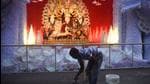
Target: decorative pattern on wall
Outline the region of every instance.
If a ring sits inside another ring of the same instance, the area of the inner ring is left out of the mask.
[[[150,15],[149,17],[150,13],[150,6],[149,8],[150,4],[148,2],[146,3],[145,1],[143,4],[142,2],[141,8],[137,9],[136,12],[137,15],[139,19],[139,21],[138,25],[141,31],[147,34],[149,34],[150,32]]]
[[[44,43],[78,43],[84,42],[85,44],[88,40],[88,31],[90,23],[89,19],[89,15],[88,10],[84,3],[83,4],[82,0],[49,0],[45,6],[43,11],[42,20],[43,27],[44,33]]]

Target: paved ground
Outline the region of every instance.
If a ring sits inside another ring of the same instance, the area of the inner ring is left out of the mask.
[[[47,73],[47,72],[45,73],[17,73],[5,74],[1,74],[1,84],[72,84],[73,80],[72,81],[74,74],[75,76],[75,72],[56,72],[50,73],[52,72]],[[120,84],[150,84],[150,68],[140,68],[136,69],[123,69],[107,70],[101,70],[99,75],[99,79],[97,84],[106,84],[105,81],[105,75],[108,74],[113,73],[111,74],[116,74],[120,75]],[[80,78],[82,79],[79,82],[79,84],[86,84],[84,80],[84,75],[82,74]]]

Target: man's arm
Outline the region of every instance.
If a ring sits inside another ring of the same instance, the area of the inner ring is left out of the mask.
[[[74,79],[74,80],[78,80],[79,75],[84,71],[84,61],[82,59],[78,59],[78,60],[80,67],[80,68]]]

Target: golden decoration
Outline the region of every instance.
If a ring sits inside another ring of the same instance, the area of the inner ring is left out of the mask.
[[[49,34],[44,34],[44,40],[50,43],[54,41],[59,44],[60,40],[64,42],[64,43],[68,43],[68,39],[69,41],[70,42],[74,42],[72,43],[80,42],[75,38],[79,38],[77,39],[83,42],[86,41],[87,41],[88,37],[87,36],[87,32],[89,28],[90,23],[89,19],[89,15],[88,10],[84,3],[83,4],[82,0],[48,0],[48,1],[45,6],[43,11],[42,18],[42,22],[44,30],[44,33],[48,33]],[[82,35],[82,38],[80,38],[81,36],[79,35]]]

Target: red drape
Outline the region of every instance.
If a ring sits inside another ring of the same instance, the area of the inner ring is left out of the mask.
[[[109,29],[112,24],[112,15],[113,7],[112,9],[113,0],[96,0],[98,1],[103,5],[97,6],[93,4],[92,5],[92,1],[95,1],[93,0],[83,0],[83,1],[87,7],[89,12],[90,20],[91,25],[90,26],[89,35],[88,33],[89,37],[89,40],[92,42],[101,42],[102,35],[102,31],[103,32],[105,31],[107,34],[109,30]],[[43,8],[47,2],[47,0],[43,0],[42,2],[32,3],[32,2],[28,4],[27,5],[27,23],[28,31],[31,24],[32,24],[34,29],[35,34],[37,34],[37,31],[43,31],[41,30],[42,24],[42,14]]]

